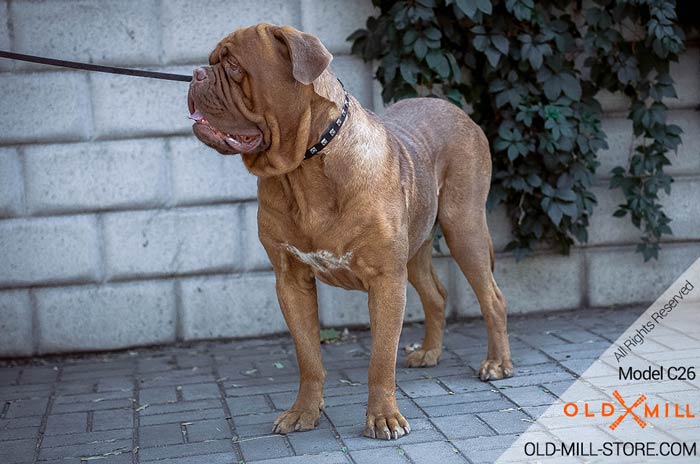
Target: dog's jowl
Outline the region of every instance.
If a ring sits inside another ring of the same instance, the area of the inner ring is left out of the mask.
[[[442,228],[451,253],[477,295],[488,333],[488,351],[478,373],[482,380],[497,379],[513,375],[506,323],[506,302],[493,277],[494,252],[486,220],[485,205],[491,179],[490,147],[482,131],[460,108],[439,99],[418,98],[404,100],[388,108],[381,119],[361,106],[343,87],[330,70],[331,55],[317,38],[290,28],[262,24],[235,31],[220,42],[210,55],[209,66],[195,70],[188,97],[194,133],[201,141],[224,155],[240,154],[248,170],[258,177],[259,237],[268,254],[276,274],[279,303],[292,336],[300,370],[299,392],[293,406],[277,418],[272,429],[279,433],[313,429],[318,424],[323,403],[324,370],[321,361],[316,279],[338,287],[368,291],[372,341],[368,375],[368,401],[364,434],[371,438],[396,439],[410,432],[410,425],[400,412],[395,397],[395,368],[408,282],[418,291],[425,313],[425,334],[421,347],[407,357],[409,367],[435,366],[441,356],[446,290],[437,277],[431,258],[431,236],[436,223]]]

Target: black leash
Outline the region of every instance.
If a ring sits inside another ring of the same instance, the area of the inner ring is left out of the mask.
[[[0,50],[0,58],[4,58],[28,62],[38,63],[48,65],[76,69],[90,71],[133,76],[185,82],[190,82],[193,76],[132,69],[83,63],[35,56],[5,51]]]

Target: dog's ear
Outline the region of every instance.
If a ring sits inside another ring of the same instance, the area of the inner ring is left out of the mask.
[[[292,75],[299,82],[303,84],[311,84],[328,66],[332,60],[332,56],[319,39],[309,34],[304,33],[288,26],[275,28],[274,36],[285,44],[287,48],[292,67]]]

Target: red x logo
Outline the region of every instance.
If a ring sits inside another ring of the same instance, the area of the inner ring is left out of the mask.
[[[642,404],[648,398],[643,394],[629,407],[626,405],[622,397],[618,391],[614,389],[613,395],[618,401],[625,409],[625,412],[621,415],[609,426],[611,430],[615,430],[628,414],[632,415],[635,421],[642,429],[646,427],[646,422],[639,417],[633,410],[635,408]]]

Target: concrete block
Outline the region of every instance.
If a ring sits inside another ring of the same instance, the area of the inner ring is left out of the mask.
[[[500,205],[492,211],[487,212],[487,220],[495,252],[503,251],[508,243],[513,239],[511,232],[511,223],[504,205]]]
[[[70,351],[103,350],[171,342],[175,340],[176,315],[174,285],[170,281],[149,281],[99,286],[84,286],[36,290],[39,349],[42,353]]]
[[[9,18],[7,4],[7,0],[2,0],[0,3],[0,49],[5,50],[11,50],[11,44],[9,30]],[[13,69],[14,64],[13,61],[5,59],[0,59],[0,72],[7,72]]]
[[[495,278],[506,299],[509,314],[516,314],[577,308],[582,304],[583,285],[582,280],[583,276],[582,255],[574,249],[569,256],[549,254],[535,255],[518,262],[510,255],[496,256],[495,271]],[[457,314],[461,316],[476,316],[482,314],[475,294],[456,264],[452,262],[453,288],[451,300]]]
[[[249,270],[265,270],[272,269],[272,265],[265,250],[258,237],[257,216],[257,202],[248,202],[241,205],[242,211],[241,232],[243,237],[242,244],[242,252],[244,265],[244,269]]]
[[[98,280],[100,271],[100,257],[96,221],[94,216],[79,216],[56,217],[36,219],[14,219],[0,222],[0,287],[18,286],[48,283],[87,282]]]
[[[630,105],[630,101],[628,97],[618,92],[614,94],[606,90],[600,90],[595,96],[600,103],[604,112],[608,113],[617,112],[627,112]]]
[[[599,186],[591,188],[598,199],[598,204],[591,218],[589,229],[589,244],[597,245],[604,244],[625,244],[638,242],[642,232],[631,224],[629,216],[622,218],[614,218],[613,214],[624,201],[624,196],[619,189],[610,190],[607,186]],[[696,201],[700,196],[700,178],[687,178],[680,177],[672,185],[671,195],[659,194],[666,213],[672,220],[671,227],[674,235],[665,238],[665,240],[692,240],[700,238],[700,204]]]
[[[98,138],[126,137],[179,134],[191,134],[191,122],[188,118],[187,99],[187,83],[152,79],[136,79],[132,77],[96,73],[91,75],[90,84],[93,100],[93,109],[95,133]],[[163,69],[162,72],[183,73],[183,69]],[[187,74],[192,72],[188,69]]]
[[[11,2],[10,11],[13,28],[14,50],[38,55],[84,62],[129,65],[139,65],[157,63],[159,52],[159,35],[157,2],[153,0],[104,0],[97,2],[90,0],[73,0],[58,2],[40,2],[19,0]],[[38,66],[22,63],[21,68]]]
[[[373,97],[371,64],[363,62],[362,59],[352,56],[335,56],[330,66],[334,73],[343,83],[346,89],[366,108],[372,110],[373,108]]]
[[[671,226],[673,233],[672,240],[695,240],[700,239],[700,201],[700,178],[678,178],[672,185],[671,196],[662,196],[662,202],[667,215],[672,219]]]
[[[0,143],[6,144],[11,143],[53,141],[68,142],[87,138],[91,131],[90,107],[86,76],[80,73],[66,72],[44,72],[28,74],[0,74],[0,93],[3,97],[3,110],[0,114],[0,125],[3,129],[0,133]]]
[[[606,249],[591,249],[586,251],[588,267],[587,273],[588,289],[588,299],[591,306],[598,307],[617,305],[643,304],[655,301],[658,296],[700,256],[700,244],[663,245],[657,261],[653,260],[645,263],[641,254],[636,252],[634,247]]]
[[[181,283],[183,338],[187,340],[226,337],[236,337],[257,336],[286,331],[286,326],[277,301],[274,274],[258,274],[190,279],[184,279]]]
[[[678,99],[665,99],[664,102],[671,108],[696,108],[700,103],[700,71],[700,48],[694,47],[686,50],[679,58],[678,63],[671,63],[671,75],[674,81]]]
[[[166,169],[165,148],[163,141],[142,139],[125,141],[30,146],[25,150],[27,185],[27,200],[29,212],[38,213],[76,211],[155,206],[165,203],[168,193]]]
[[[173,196],[176,204],[181,205],[212,202],[245,200],[257,198],[257,178],[247,171],[240,156],[224,156],[203,144],[192,135],[188,136],[169,139],[169,152],[171,163],[171,169]]]
[[[625,202],[624,196],[619,189],[609,189],[607,185],[602,186],[595,186],[590,189],[596,196],[598,203],[590,219],[590,224],[588,228],[589,239],[587,244],[591,245],[632,243],[639,240],[641,233],[630,221],[629,216],[622,218],[617,218],[613,217],[613,213],[617,210],[619,205]]]
[[[207,0],[196,2],[185,0],[169,0],[161,3],[161,17],[164,58],[167,63],[191,63],[206,64],[209,54],[223,37],[239,28],[264,22],[279,25],[289,25],[300,28],[299,5],[297,1],[267,0],[263,4],[255,0],[240,0],[234,3],[224,0]]]
[[[677,153],[669,153],[668,156],[673,165],[666,167],[666,171],[672,175],[683,174],[696,174],[700,172],[700,112],[692,110],[669,110],[667,122],[680,126],[683,130],[682,139],[682,144],[679,148]],[[609,148],[598,153],[598,158],[601,163],[597,171],[598,177],[605,179],[611,178],[610,171],[617,166],[627,167],[629,158],[637,142],[633,139],[632,122],[623,115],[617,117],[604,117],[602,127],[606,134]]]
[[[319,1],[313,0],[301,0],[301,24],[304,31],[319,38],[329,51],[334,54],[349,54],[351,49],[351,43],[346,40],[356,29],[365,28],[367,17],[378,15],[378,11],[369,0],[354,1],[351,5],[342,0]]]
[[[5,217],[18,215],[22,213],[24,209],[24,190],[22,169],[20,159],[16,149],[7,147],[9,148],[0,148],[0,217]]]
[[[104,218],[105,254],[107,276],[111,279],[131,278],[132,277],[231,271],[240,268],[238,206],[228,207],[145,211],[108,214]]]
[[[602,124],[602,129],[605,133],[607,137],[608,149],[599,151],[597,157],[601,164],[597,170],[597,177],[606,179],[611,177],[610,172],[614,167],[619,166],[627,167],[630,154],[632,150],[633,138],[632,122],[624,116],[616,117],[608,117],[603,117]]]
[[[32,318],[32,309],[28,290],[14,290],[12,291],[0,291],[0,332],[2,335],[0,338],[0,357],[5,356],[12,356],[31,355],[33,351]]]
[[[664,170],[670,174],[677,175],[700,174],[700,113],[696,110],[673,110],[668,113],[668,122],[679,126],[684,131],[681,135],[682,143],[679,147],[677,154],[671,153],[667,155],[672,164]]]
[[[348,290],[331,286],[322,282],[317,279],[317,289],[319,309],[319,315],[322,326],[329,327],[369,326],[368,294],[364,291]]]

